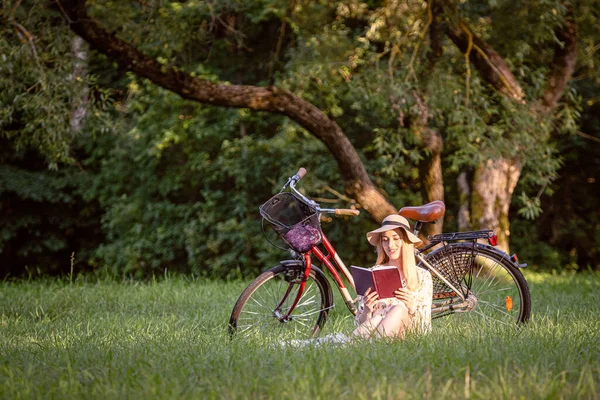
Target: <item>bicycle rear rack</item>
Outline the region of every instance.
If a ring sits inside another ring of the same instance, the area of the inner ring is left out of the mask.
[[[482,231],[459,232],[447,233],[443,233],[431,236],[428,237],[431,242],[454,241],[465,240],[489,239],[495,236],[494,231],[492,230],[480,230]]]

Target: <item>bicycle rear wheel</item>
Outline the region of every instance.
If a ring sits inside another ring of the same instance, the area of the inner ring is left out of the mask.
[[[478,243],[459,242],[446,245],[428,254],[425,259],[429,263],[457,289],[465,296],[464,302],[457,293],[432,272],[434,288],[434,307],[431,314],[434,318],[450,314],[461,314],[461,318],[480,322],[497,322],[509,324],[520,324],[529,320],[531,311],[531,303],[530,292],[526,281],[521,272],[511,260],[507,254],[487,245]]]
[[[304,265],[280,265],[262,273],[242,292],[233,309],[229,323],[229,333],[246,336],[257,335],[263,336],[310,337],[316,337],[327,319],[328,313],[333,304],[333,297],[330,285],[322,272],[317,268],[313,266],[311,270],[303,293],[291,314],[287,315],[297,295],[304,273]]]

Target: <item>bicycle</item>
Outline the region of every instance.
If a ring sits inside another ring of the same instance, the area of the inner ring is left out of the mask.
[[[291,177],[279,192],[259,208],[263,221],[268,221],[291,252],[294,257],[262,273],[247,286],[235,303],[228,325],[229,335],[259,333],[278,334],[282,331],[316,337],[326,322],[329,312],[334,306],[331,284],[322,269],[313,264],[313,256],[325,266],[338,289],[349,311],[356,316],[355,301],[342,279],[343,275],[353,290],[354,284],[351,274],[342,259],[321,229],[320,218],[323,214],[358,216],[359,210],[321,208],[319,204],[305,196],[295,188],[306,172],[303,167]],[[444,233],[428,237],[429,243],[415,251],[417,266],[429,270],[433,280],[432,319],[456,313],[511,325],[524,323],[530,319],[531,301],[528,285],[520,270],[527,265],[519,263],[516,255],[511,256],[496,248],[498,238],[491,229],[481,231]],[[421,206],[403,207],[398,214],[415,221],[413,230],[417,236],[424,223],[433,223],[445,213],[445,205],[439,200]]]

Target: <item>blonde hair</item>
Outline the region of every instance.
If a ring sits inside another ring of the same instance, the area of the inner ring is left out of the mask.
[[[401,258],[401,269],[407,281],[408,290],[415,291],[418,287],[418,280],[416,268],[413,243],[409,241],[406,234],[403,229],[398,228],[394,229],[401,237],[403,241],[400,258]],[[377,257],[376,265],[384,265],[390,260],[383,249],[381,238],[381,234],[380,232],[378,242],[376,247]]]

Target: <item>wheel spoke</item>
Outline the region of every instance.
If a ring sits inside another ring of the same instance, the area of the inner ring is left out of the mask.
[[[508,287],[504,288],[499,288],[493,291],[492,290],[484,291],[478,291],[478,295],[482,296],[488,293],[496,292],[511,291],[515,289]]]
[[[307,316],[313,315],[321,312],[325,310],[323,309],[316,309],[316,310],[308,312],[307,312],[300,314],[295,314],[295,318]]]
[[[271,321],[267,321],[259,324],[254,324],[248,325],[245,329],[241,330],[241,333],[253,331],[262,331],[261,327],[263,327],[267,325],[274,325],[270,323],[272,322]]]
[[[495,323],[497,322],[508,325],[508,323],[507,322],[500,319],[493,318],[478,310],[474,310],[475,314],[476,314],[491,322]]]
[[[468,319],[474,317],[511,324],[525,321],[529,318],[530,306],[529,289],[520,271],[510,264],[505,253],[496,250],[488,246],[465,242],[458,242],[447,245],[433,252],[427,256],[428,262],[439,270],[445,276],[456,276],[460,281],[459,286],[467,293],[471,293],[477,300],[472,310],[460,313],[462,317]],[[434,293],[444,293],[450,289],[439,279],[434,276]],[[462,271],[466,271],[465,275],[461,276]],[[512,305],[507,304],[510,298]]]
[[[247,310],[243,310],[242,313],[245,314],[259,315],[263,315],[261,313],[249,311]]]
[[[324,322],[330,305],[326,302],[327,288],[322,281],[326,278],[315,279],[315,272],[312,270],[301,296],[290,315],[290,310],[296,299],[301,286],[301,281],[297,278],[302,276],[304,270],[281,266],[273,269],[257,278],[249,287],[255,286],[253,290],[247,288],[234,309],[231,319],[235,324],[233,329],[244,335],[250,335],[250,332],[256,332],[262,335],[299,333],[305,336],[312,336]],[[287,298],[283,299],[287,292]]]
[[[482,304],[485,306],[485,307],[480,307],[483,308],[487,307],[488,308],[494,309],[497,312],[501,314],[503,314],[510,318],[512,317],[510,314],[505,311],[504,310],[503,308],[497,305],[490,303],[486,302]]]

